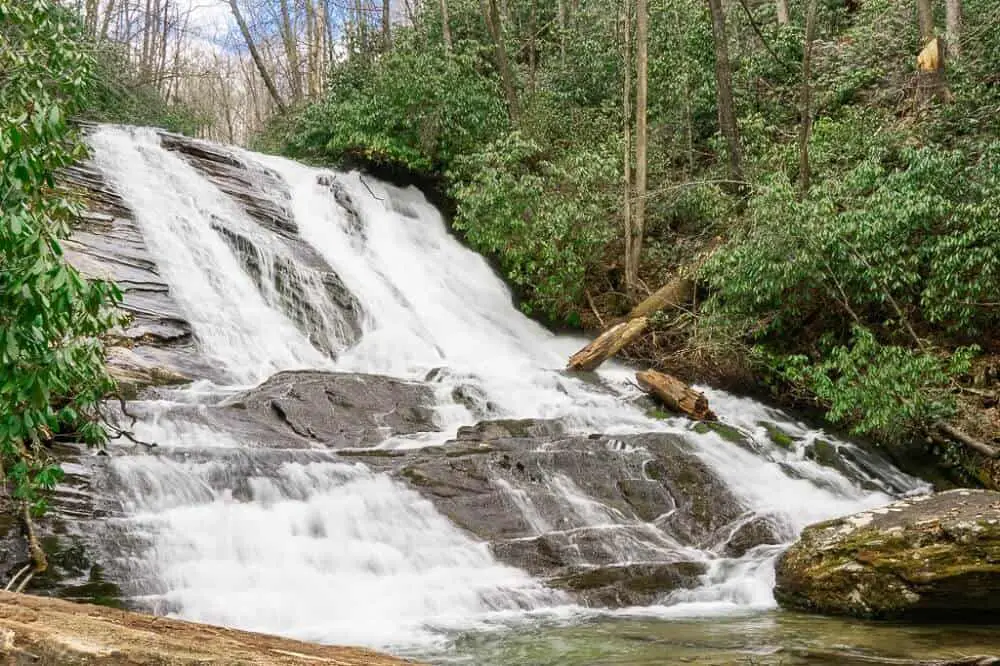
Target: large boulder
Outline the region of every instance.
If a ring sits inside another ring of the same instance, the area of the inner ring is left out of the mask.
[[[901,501],[885,507],[807,527],[799,540],[777,562],[775,597],[785,608],[866,618],[941,621],[1000,621],[1000,493],[989,491],[957,490]]]
[[[289,435],[334,449],[374,446],[393,436],[406,435],[438,430],[435,420],[433,391],[426,385],[378,375],[313,371],[287,371],[276,374],[260,385],[225,402],[220,409],[237,422],[254,421],[280,434]]]
[[[755,520],[682,436],[664,433],[621,436],[565,434],[558,422],[540,420],[486,421],[459,431],[457,440],[440,447],[409,452],[397,459],[384,462],[456,524],[486,542],[501,561],[523,569],[572,594],[582,604],[613,607],[663,602],[671,592],[696,587],[706,570],[707,560],[694,548],[712,550],[722,557],[738,557],[755,546],[781,542],[776,526],[765,519]]]

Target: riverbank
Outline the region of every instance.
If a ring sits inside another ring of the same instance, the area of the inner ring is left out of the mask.
[[[257,664],[288,666],[327,664],[338,666],[400,666],[413,663],[364,649],[351,647],[322,646],[284,638],[147,615],[103,607],[29,595],[0,592],[0,653],[14,663],[48,664],[61,666],[99,664],[106,666],[130,666],[136,664],[158,664],[167,665],[209,663],[218,665]]]

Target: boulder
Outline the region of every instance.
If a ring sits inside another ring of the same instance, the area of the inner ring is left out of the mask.
[[[703,558],[688,547],[714,549],[723,556],[728,541],[747,519],[745,508],[682,436],[665,433],[620,436],[564,434],[558,422],[541,420],[487,421],[461,430],[456,441],[383,461],[457,525],[488,543],[497,558],[547,580],[551,585],[572,592],[579,603],[614,607],[656,603],[675,590],[696,587],[707,566]],[[775,534],[756,522],[757,529],[742,529],[738,547],[745,550],[761,544],[775,542]]]
[[[897,502],[886,507],[810,526],[777,563],[775,597],[786,608],[822,613],[880,619],[901,619],[927,621],[998,622],[1000,618],[1000,492],[972,490],[955,490]]]
[[[107,666],[203,664],[234,665],[239,664],[308,665],[324,663],[346,666],[401,666],[409,662],[361,648],[324,646],[273,636],[199,624],[48,598],[0,592],[0,653],[9,664],[57,664],[62,666],[99,664]]]
[[[287,371],[276,374],[260,385],[225,402],[221,408],[235,421],[255,421],[277,432],[285,432],[334,449],[375,446],[390,437],[438,430],[434,417],[434,392],[423,384],[376,375],[314,371]]]

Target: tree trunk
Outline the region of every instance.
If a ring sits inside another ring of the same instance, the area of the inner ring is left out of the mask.
[[[510,120],[516,125],[519,119],[519,104],[513,75],[506,51],[503,38],[503,31],[499,12],[496,0],[481,0],[482,9],[487,27],[493,41],[496,64],[499,71],[507,103]]]
[[[298,47],[295,30],[292,21],[288,0],[280,0],[280,32],[285,51],[290,86],[293,101],[301,100],[303,93]]]
[[[962,0],[946,0],[946,34],[947,48],[949,56],[957,58],[961,56],[962,11]]]
[[[649,316],[668,307],[679,307],[691,301],[694,295],[695,286],[694,281],[686,277],[675,277],[631,310],[626,319],[630,319]]]
[[[108,1],[98,37],[102,40],[106,40],[108,37],[111,20],[116,11],[116,0],[108,0]]]
[[[631,8],[629,0],[623,0],[624,12],[623,22],[624,50],[624,61],[623,74],[624,78],[623,95],[624,143],[623,179],[624,183],[623,209],[624,223],[624,255],[626,291],[633,292],[637,285],[632,281],[637,274],[632,265],[633,251],[632,253],[633,235],[631,168],[632,145],[631,128],[631,101],[632,89],[631,74],[632,68],[631,45]]]
[[[451,52],[453,48],[452,38],[450,28],[447,0],[440,0],[440,5],[442,28],[444,43],[447,51]]]
[[[604,361],[618,353],[622,348],[636,339],[644,332],[648,325],[648,318],[642,317],[622,322],[610,328],[589,344],[571,357],[567,365],[567,369],[578,371],[592,371],[599,367]]]
[[[742,168],[742,153],[735,113],[732,89],[732,78],[728,50],[725,17],[722,0],[708,0],[712,16],[715,57],[715,69],[717,88],[719,125],[728,145],[730,178],[734,181],[740,182],[744,180]]]
[[[256,45],[236,0],[228,0],[231,9],[251,56],[270,95],[281,113],[287,113],[287,107],[283,101]]]
[[[652,370],[648,370],[636,373],[637,382],[642,390],[656,397],[660,402],[673,411],[682,413],[693,419],[713,421],[717,420],[716,415],[711,411],[706,397],[670,375]]]
[[[558,0],[557,9],[557,18],[559,33],[560,63],[564,68],[566,65],[566,54],[565,41],[567,24],[566,19],[566,0]],[[626,6],[626,14],[628,14],[627,4]]]
[[[780,26],[787,26],[790,22],[790,15],[788,3],[788,0],[776,0],[777,21]]]
[[[812,127],[811,88],[811,71],[813,46],[815,38],[817,17],[817,0],[808,0],[806,15],[805,40],[803,55],[800,113],[800,134],[799,138],[800,168],[800,196],[804,197],[810,188],[811,180],[811,170],[809,156],[809,143]]]
[[[390,0],[382,0],[382,45],[384,50],[388,51],[391,47],[391,13]]]
[[[918,21],[921,38],[921,47],[925,46],[928,42],[934,38],[935,34],[932,0],[917,0]]]
[[[630,265],[633,272],[627,281],[631,294],[637,292],[644,234],[645,210],[647,187],[647,102],[648,78],[648,0],[637,0],[636,7],[636,64],[637,68],[636,95],[636,162],[634,218],[631,227],[632,234],[631,251],[632,255]]]

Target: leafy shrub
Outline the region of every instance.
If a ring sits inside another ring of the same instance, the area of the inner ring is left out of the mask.
[[[616,194],[611,184],[615,182],[616,163],[611,151],[581,149],[553,159],[547,157],[539,145],[516,132],[495,142],[482,151],[459,159],[452,175],[455,183],[452,192],[458,206],[453,225],[463,233],[474,249],[497,256],[507,277],[530,297],[525,306],[529,311],[535,308],[551,317],[566,317],[582,293],[587,273],[598,261],[615,230],[607,221],[612,219]]]
[[[74,131],[67,126],[66,117],[81,107],[92,68],[73,17],[54,0],[0,0],[0,463],[17,499],[42,507],[41,490],[53,487],[62,471],[49,460],[44,443],[62,429],[78,429],[78,437],[89,443],[102,442],[106,433],[96,421],[99,402],[112,386],[104,368],[103,348],[98,337],[118,319],[112,307],[121,296],[111,283],[85,280],[64,259],[59,241],[69,235],[69,223],[77,211],[71,201],[54,192],[53,172],[83,156],[83,147]]]

